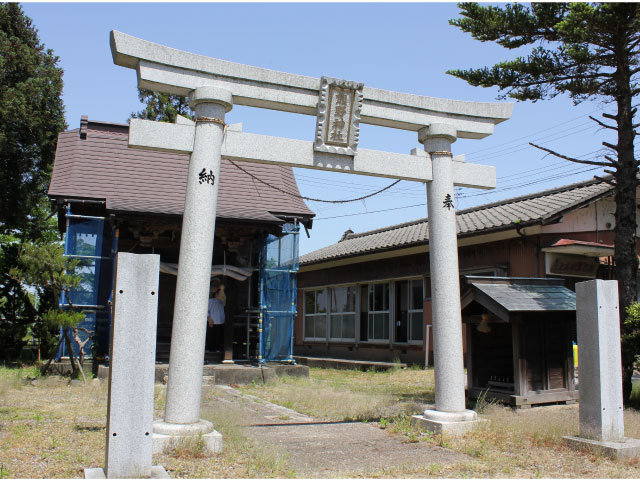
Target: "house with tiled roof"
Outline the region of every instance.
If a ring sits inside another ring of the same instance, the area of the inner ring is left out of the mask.
[[[60,133],[48,195],[58,210],[59,227],[65,238],[65,253],[82,261],[83,283],[70,295],[73,306],[87,314],[83,325],[95,341],[93,352],[100,359],[108,353],[111,301],[115,255],[120,252],[160,255],[161,268],[158,301],[157,360],[166,362],[169,353],[181,228],[189,159],[189,155],[128,148],[129,124],[95,121],[82,117],[80,128]],[[224,332],[224,356],[230,360],[258,359],[260,342],[258,324],[260,315],[261,256],[269,242],[289,247],[288,255],[297,259],[297,230],[300,225],[310,228],[314,214],[300,198],[291,167],[237,162],[242,170],[223,158],[220,172],[212,274],[218,277],[225,287],[226,297]],[[210,360],[221,360],[223,353],[210,353]],[[215,345],[207,340],[208,350]],[[87,344],[85,354],[91,353]],[[281,336],[285,345],[287,336]]]
[[[431,316],[428,218],[364,232],[347,231],[338,242],[301,256],[298,283],[298,315],[296,320],[294,353],[301,358],[310,357],[423,363],[431,357],[432,344],[429,339]],[[463,297],[467,283],[465,276],[489,276],[497,278],[561,278],[565,287],[573,291],[576,282],[596,278],[613,279],[615,211],[614,187],[602,180],[591,180],[458,211],[457,213],[458,255]]]

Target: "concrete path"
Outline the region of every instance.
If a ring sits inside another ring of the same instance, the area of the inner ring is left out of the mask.
[[[234,408],[240,407],[247,415],[243,419],[245,435],[271,450],[287,463],[287,468],[294,471],[296,476],[313,478],[366,476],[368,474],[381,473],[383,469],[397,468],[409,470],[416,467],[426,467],[434,463],[444,466],[467,460],[465,456],[447,449],[429,445],[424,442],[409,442],[405,436],[393,435],[371,424],[352,422],[323,422],[291,410],[242,393],[232,387],[219,385],[214,388],[219,396],[215,403],[232,403]]]

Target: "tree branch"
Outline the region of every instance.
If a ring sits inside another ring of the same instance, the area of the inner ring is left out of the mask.
[[[614,130],[618,130],[617,127],[610,126],[606,124],[605,124],[592,116],[589,116],[589,118],[601,126],[601,127],[610,129]]]
[[[615,166],[618,167],[618,161],[617,161],[611,157],[607,155],[604,155],[604,158],[610,162]]]
[[[617,152],[619,151],[618,146],[616,146],[605,141],[604,142],[603,140],[602,145],[608,148]]]
[[[582,164],[599,166],[608,167],[612,165],[609,163],[594,161],[582,160],[560,154],[556,152],[541,146],[535,144],[530,142],[529,145],[544,151],[559,158],[573,162]]]
[[[613,181],[609,179],[606,179],[602,177],[598,176],[594,176],[594,178],[598,180],[614,187],[616,187],[616,183]]]
[[[551,84],[571,80],[595,79],[596,78],[606,77],[608,79],[603,81],[603,84],[609,81],[614,78],[613,74],[609,74],[599,73],[600,74],[582,75],[580,74],[557,77],[550,79],[546,78],[538,81],[522,82],[515,81],[511,87],[515,87],[519,88],[536,86],[546,84]]]
[[[614,115],[603,112],[602,115],[604,117],[613,120],[618,120],[618,116],[616,115]]]

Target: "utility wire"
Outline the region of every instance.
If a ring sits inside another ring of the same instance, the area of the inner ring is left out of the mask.
[[[559,127],[563,127],[570,123],[580,119],[582,119],[589,115],[594,114],[605,109],[605,106],[602,106],[592,111],[587,113],[562,122],[558,124],[545,128],[535,132],[526,134],[522,136],[501,144],[503,146],[520,141],[524,139],[529,139],[532,135],[534,136],[547,131],[551,130],[555,130]],[[492,150],[498,146],[492,147],[487,147],[473,151],[466,155],[473,155],[479,152],[483,152],[488,150]]]
[[[464,195],[459,195],[458,199],[462,199],[484,195],[490,195],[497,192],[502,192],[540,183],[551,180],[555,180],[559,178],[568,177],[590,171],[599,169],[600,167],[584,169],[565,175],[559,175],[553,176],[539,180],[530,182],[526,184],[519,185],[502,189],[496,189],[489,192],[485,192],[476,194]],[[326,220],[347,217],[385,212],[412,208],[421,206],[425,208],[426,204],[424,201],[423,203],[397,207],[372,211],[349,214],[346,214],[335,216],[322,217],[314,218],[314,222],[320,220]]]
[[[271,188],[280,192],[296,198],[312,201],[335,204],[340,204],[360,201],[377,195],[391,188],[399,183],[402,179],[399,179],[387,186],[375,192],[357,198],[342,200],[332,200],[318,199],[299,195],[285,190],[268,183],[259,178],[229,159],[227,159],[231,164],[255,180]]]
[[[373,211],[363,212],[359,213],[347,214],[335,216],[318,218],[314,218],[314,222],[318,220],[323,220],[339,218],[344,217],[349,217],[353,216],[371,214],[375,213],[391,211],[416,207],[423,206],[421,207],[426,207],[426,205],[423,201],[423,203],[406,206],[385,209]]]

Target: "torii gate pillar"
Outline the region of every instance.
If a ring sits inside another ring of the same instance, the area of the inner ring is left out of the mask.
[[[454,186],[451,145],[456,139],[456,129],[448,124],[433,124],[418,131],[418,138],[431,158],[433,180],[427,184],[430,271],[434,349],[435,391],[435,409],[427,409],[422,416],[414,416],[414,420],[434,432],[458,432],[465,431],[472,427],[478,415],[473,411],[465,409],[464,374],[462,340],[462,332],[455,205],[453,196]]]
[[[214,87],[197,87],[190,96],[190,103],[195,112],[195,133],[192,153],[189,164],[181,238],[169,364],[169,375],[164,420],[154,422],[154,452],[160,452],[177,436],[202,435],[209,451],[218,453],[222,446],[222,437],[209,421],[200,419],[200,407],[206,331],[206,323],[214,239],[225,113],[231,110],[233,103],[230,91]]]

